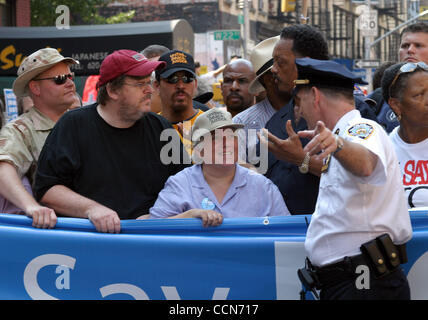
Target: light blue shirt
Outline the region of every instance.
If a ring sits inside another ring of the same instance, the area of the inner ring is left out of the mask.
[[[233,123],[240,123],[245,125],[244,129],[260,129],[264,128],[266,124],[276,111],[271,104],[267,97],[265,99],[243,111],[237,114],[233,119]]]
[[[285,204],[282,196],[277,187],[268,179],[261,175],[239,165],[236,165],[236,171],[233,181],[221,203],[218,202],[212,190],[205,180],[203,174],[201,165],[194,165],[194,166],[186,168],[168,179],[163,190],[159,194],[158,198],[154,205],[150,210],[151,217],[156,218],[164,218],[176,215],[191,209],[210,209],[218,212],[222,214],[224,218],[249,217],[256,217],[290,215],[289,211]]]
[[[256,156],[256,147],[259,140],[258,139],[256,133],[261,131],[269,120],[276,112],[267,97],[265,99],[245,110],[239,113],[232,119],[234,123],[245,124],[244,128],[238,131],[239,160],[253,164],[257,164],[260,159]]]

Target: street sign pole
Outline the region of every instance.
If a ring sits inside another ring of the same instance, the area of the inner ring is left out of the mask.
[[[243,40],[243,57],[244,59],[248,59],[248,50],[249,30],[249,15],[248,4],[248,0],[244,0],[243,14],[244,16],[244,32],[242,36]]]
[[[366,0],[364,5],[358,6],[356,9],[357,13],[359,13],[358,24],[358,29],[360,29],[362,35],[364,40],[364,46],[363,61],[371,61],[372,54],[371,49],[371,43],[374,37],[376,37],[378,33],[378,11],[371,8],[371,0]],[[368,90],[371,90],[372,74],[372,68],[365,65],[365,63],[358,63],[365,66],[361,67],[366,69],[366,79],[369,84]]]
[[[381,63],[380,60],[354,60],[353,70],[354,69],[358,69],[369,68],[374,69],[372,68],[377,68],[379,67]]]
[[[372,40],[370,36],[365,36],[364,38],[365,52],[364,56],[365,60],[370,60],[371,58],[371,47],[370,45]],[[366,71],[366,77],[368,84],[368,91],[369,93],[372,89],[372,70],[371,68],[367,68]],[[369,12],[371,11],[371,0],[367,0],[367,4]]]
[[[214,40],[238,40],[241,38],[241,34],[239,30],[220,30],[218,31],[214,31]]]

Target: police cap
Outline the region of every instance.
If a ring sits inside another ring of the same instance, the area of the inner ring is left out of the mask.
[[[300,58],[295,60],[298,71],[298,79],[294,81],[297,90],[302,85],[325,87],[333,87],[353,90],[355,83],[364,84],[368,83],[350,71],[343,65],[331,60],[319,60],[308,58]]]

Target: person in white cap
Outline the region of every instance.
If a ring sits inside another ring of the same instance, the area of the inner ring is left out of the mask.
[[[276,36],[264,40],[254,47],[251,53],[250,60],[256,73],[256,78],[250,83],[249,90],[250,93],[256,95],[266,90],[266,98],[247,109],[239,113],[233,117],[233,122],[246,125],[239,133],[239,153],[242,161],[255,165],[259,164],[260,173],[265,173],[266,170],[259,161],[261,157],[256,155],[256,146],[258,142],[256,132],[261,130],[276,111],[288,103],[289,98],[289,94],[279,91],[271,70],[273,63],[272,53],[274,48],[280,37]]]
[[[53,228],[56,223],[56,214],[52,209],[39,205],[33,197],[31,187],[26,177],[33,182],[38,159],[46,138],[58,120],[74,102],[76,92],[70,65],[79,63],[74,59],[62,56],[55,48],[44,48],[33,53],[23,60],[17,72],[18,76],[13,85],[13,91],[18,98],[29,96],[35,104],[28,111],[3,128],[0,135],[0,193],[5,198],[1,199],[2,213],[24,213],[33,219],[33,226],[41,228]]]
[[[192,128],[192,139],[194,150],[192,155],[195,165],[185,169],[168,179],[156,202],[150,210],[150,218],[201,218],[204,226],[215,226],[221,224],[224,218],[277,216],[290,214],[277,187],[267,178],[237,164],[237,140],[236,130],[242,128],[243,124],[233,124],[230,113],[222,109],[214,108],[204,113],[197,118]]]

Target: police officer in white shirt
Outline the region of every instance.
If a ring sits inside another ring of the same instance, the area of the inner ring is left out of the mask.
[[[304,173],[308,171],[309,162],[314,155],[320,159],[324,159],[317,203],[306,236],[305,247],[308,257],[306,271],[314,281],[313,285],[320,290],[320,299],[410,299],[410,291],[407,279],[400,265],[406,262],[405,243],[411,239],[412,231],[404,193],[401,186],[400,171],[394,149],[382,127],[373,121],[362,118],[358,110],[354,108],[353,89],[355,83],[365,83],[337,62],[303,58],[296,60],[299,75],[296,81],[295,95],[296,103],[303,118],[307,121],[309,130],[297,132],[299,136],[311,139],[304,149],[306,156],[299,170]],[[282,140],[268,134],[270,152],[280,152]]]

